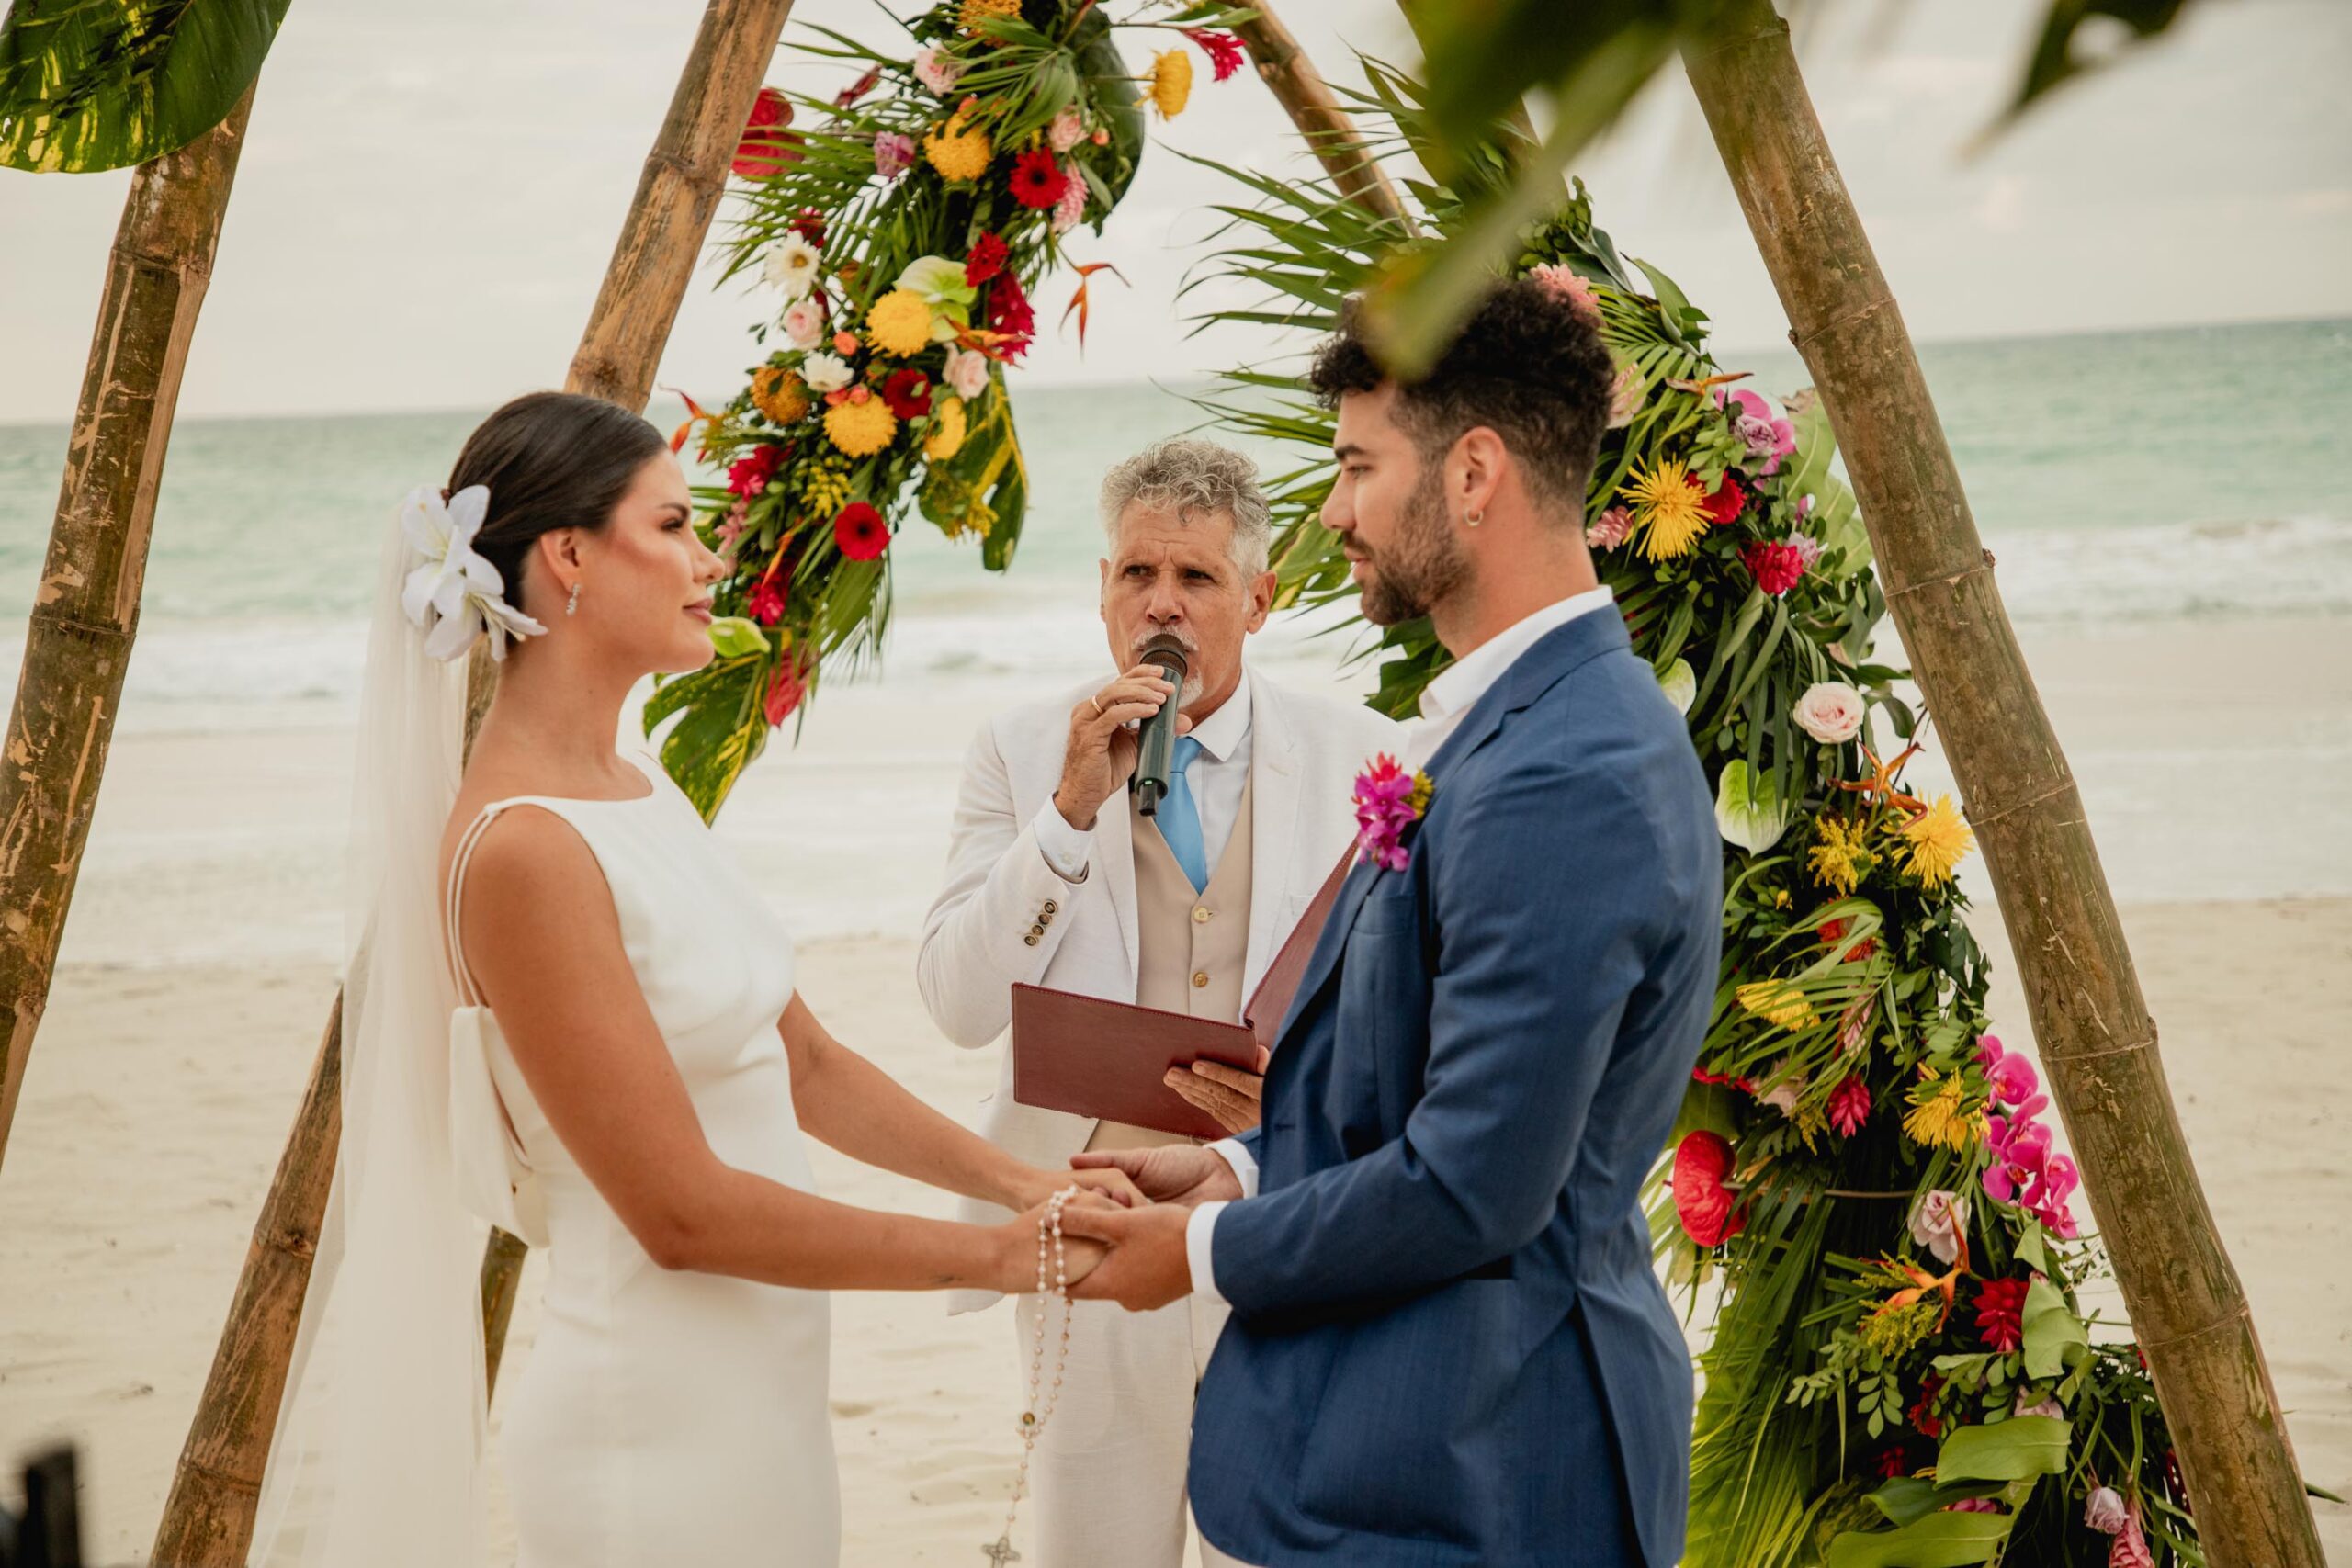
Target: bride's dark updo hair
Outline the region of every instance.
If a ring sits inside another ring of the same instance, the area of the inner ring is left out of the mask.
[[[668,447],[652,424],[620,406],[584,395],[543,390],[515,398],[489,416],[469,437],[449,477],[447,494],[478,484],[489,489],[489,513],[473,547],[500,572],[508,603],[522,608],[522,568],[534,539],[554,529],[572,527],[594,531],[603,528],[645,464]]]

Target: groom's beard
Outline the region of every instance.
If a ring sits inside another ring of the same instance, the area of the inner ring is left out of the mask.
[[[1393,626],[1428,615],[1432,605],[1455,592],[1469,578],[1470,561],[1453,531],[1444,502],[1441,467],[1424,462],[1422,474],[1408,502],[1393,540],[1379,553],[1364,550],[1374,571],[1361,593],[1361,611],[1365,620],[1376,626]]]

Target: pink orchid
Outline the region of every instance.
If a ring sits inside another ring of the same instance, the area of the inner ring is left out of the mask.
[[[1405,830],[1425,815],[1433,786],[1426,773],[1404,771],[1393,756],[1383,753],[1356,778],[1353,796],[1359,826],[1358,848],[1363,859],[1389,870],[1403,871],[1409,861],[1402,840]]]
[[[1740,389],[1729,394],[1724,412],[1731,414],[1734,428],[1754,457],[1765,459],[1759,474],[1767,478],[1776,472],[1782,459],[1793,452],[1797,444],[1791,422],[1774,414],[1767,399],[1751,389]]]

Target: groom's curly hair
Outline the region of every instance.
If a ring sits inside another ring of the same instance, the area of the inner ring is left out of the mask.
[[[1359,299],[1347,301],[1337,333],[1317,350],[1306,383],[1327,406],[1336,407],[1343,393],[1371,391],[1394,379],[1397,387],[1396,420],[1413,438],[1425,467],[1443,455],[1464,433],[1482,425],[1495,431],[1519,463],[1530,488],[1580,525],[1587,488],[1608,418],[1615,367],[1596,329],[1572,312],[1567,300],[1532,279],[1520,277],[1491,288],[1429,372],[1410,381],[1396,378],[1385,367],[1366,333]]]

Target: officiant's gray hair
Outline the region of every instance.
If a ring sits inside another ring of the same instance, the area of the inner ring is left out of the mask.
[[[1271,546],[1270,503],[1259,484],[1257,464],[1242,453],[1204,439],[1174,437],[1161,440],[1110,468],[1102,481],[1099,505],[1106,537],[1115,550],[1123,519],[1131,505],[1171,515],[1188,525],[1196,514],[1228,513],[1233,521],[1230,552],[1246,581],[1267,570]]]

